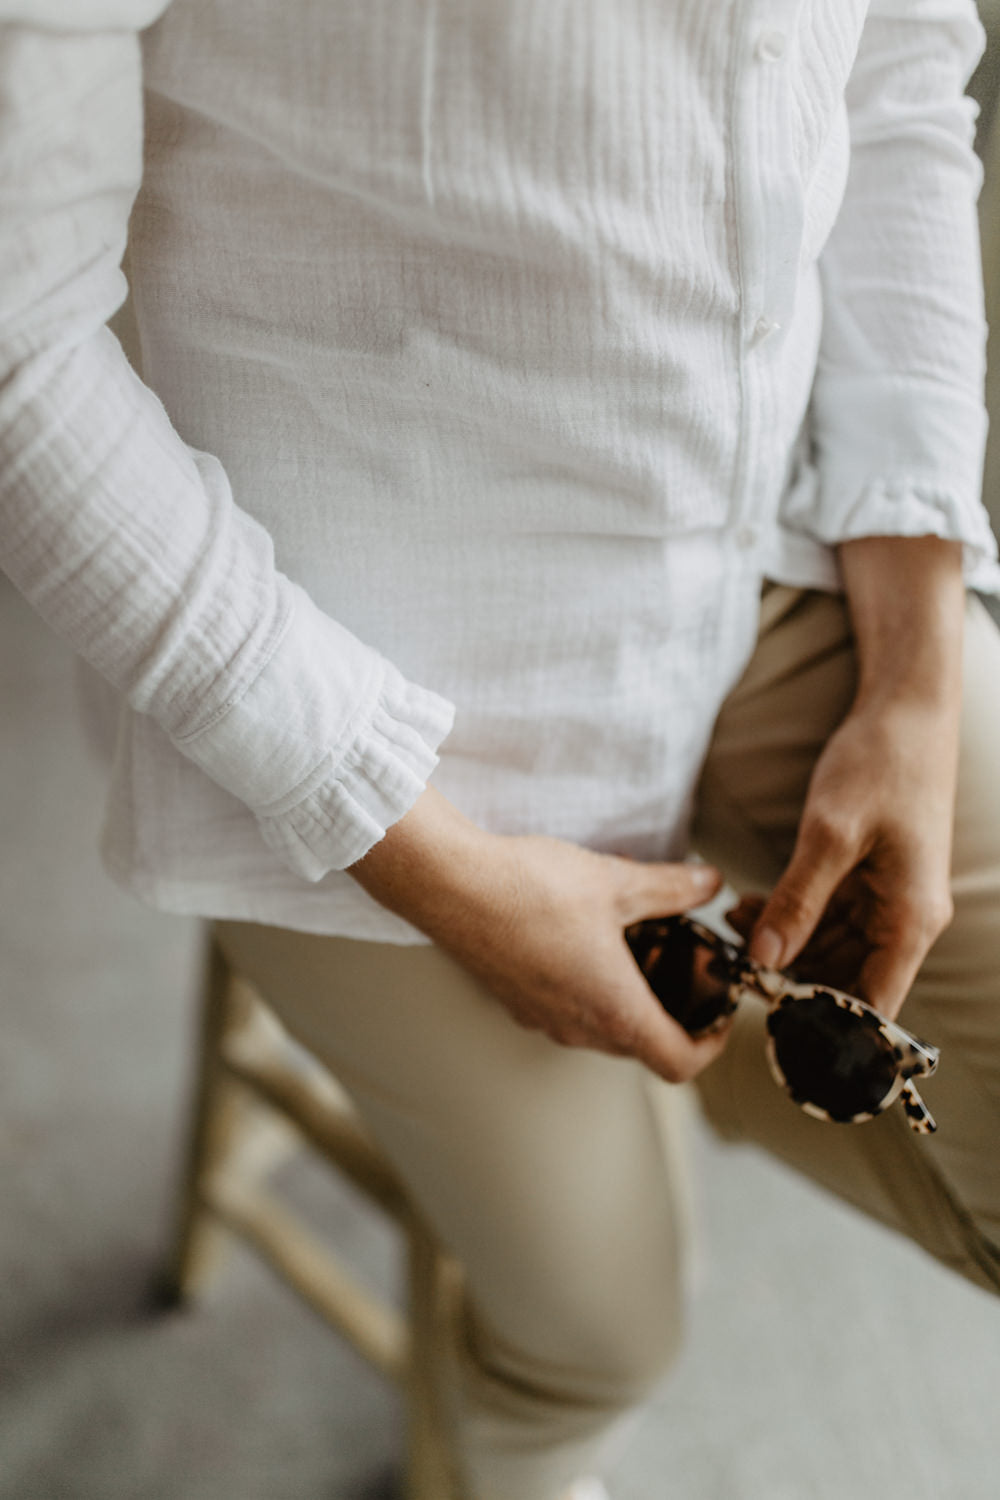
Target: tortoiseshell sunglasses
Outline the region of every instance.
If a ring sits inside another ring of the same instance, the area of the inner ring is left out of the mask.
[[[723,1025],[747,992],[762,997],[771,1005],[766,1019],[768,1060],[776,1081],[807,1114],[833,1122],[862,1123],[885,1111],[899,1097],[911,1128],[926,1135],[937,1127],[913,1080],[934,1073],[940,1052],[858,998],[823,984],[797,982],[785,974],[759,965],[741,948],[690,917],[675,916],[638,922],[625,930],[626,941],[660,1004],[694,1037],[704,1036]]]

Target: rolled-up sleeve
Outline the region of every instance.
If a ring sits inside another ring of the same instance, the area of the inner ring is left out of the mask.
[[[47,621],[125,695],[133,708],[154,718],[186,756],[254,811],[264,840],[298,875],[311,880],[356,861],[415,800],[437,760],[437,748],[452,724],[451,704],[407,680],[386,660],[323,613],[302,589],[275,568],[271,538],[236,502],[219,461],[188,447],[173,429],[161,404],[135,375],[105,323],[127,294],[120,266],[130,209],[142,175],[141,29],[166,7],[162,0],[47,0],[37,6],[0,0],[0,564]]]
[[[972,147],[975,107],[962,92],[983,48],[983,32],[970,0],[877,0],[871,5],[847,91],[851,163],[842,207],[820,260],[824,328],[811,403],[811,433],[818,484],[791,491],[780,520],[828,545],[867,535],[934,535],[963,543],[967,580],[995,587],[996,546],[980,496],[987,420],[983,396],[986,336],[976,204],[982,173]]]

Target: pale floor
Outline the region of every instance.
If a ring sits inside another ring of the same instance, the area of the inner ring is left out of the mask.
[[[249,1256],[238,1252],[206,1305],[184,1316],[154,1315],[145,1302],[166,1241],[190,1050],[199,935],[195,925],[144,911],[109,885],[94,856],[103,778],[76,725],[71,660],[4,583],[0,587],[0,1500],[382,1500],[390,1495],[401,1433],[396,1399]],[[617,1500],[991,1500],[1000,1493],[1000,1308],[748,1150],[721,1150],[705,1140],[698,1155],[705,1234],[703,1264],[687,1349],[612,1477]],[[392,1282],[393,1246],[379,1226],[317,1169],[304,1162],[284,1170],[289,1191],[381,1283]]]

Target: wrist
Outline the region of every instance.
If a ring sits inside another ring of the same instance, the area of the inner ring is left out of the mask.
[[[498,840],[467,819],[454,805],[429,785],[408,812],[347,872],[378,902],[412,923],[430,936],[438,936],[443,915],[454,917],[458,906],[465,903],[481,881],[488,845]]]

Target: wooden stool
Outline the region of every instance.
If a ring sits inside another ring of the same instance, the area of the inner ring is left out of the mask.
[[[291,1043],[280,1024],[251,986],[231,969],[219,946],[212,940],[207,957],[194,1112],[183,1184],[177,1240],[164,1291],[169,1302],[186,1302],[204,1286],[228,1234],[248,1242],[322,1317],[350,1341],[360,1354],[403,1388],[407,1405],[407,1500],[459,1500],[461,1492],[440,1387],[443,1338],[461,1291],[457,1264],[446,1256],[395,1173],[363,1127],[347,1094],[327,1071]],[[327,1246],[265,1186],[264,1177],[287,1152],[289,1139],[318,1151],[400,1226],[406,1241],[408,1310],[406,1317],[363,1287]]]

